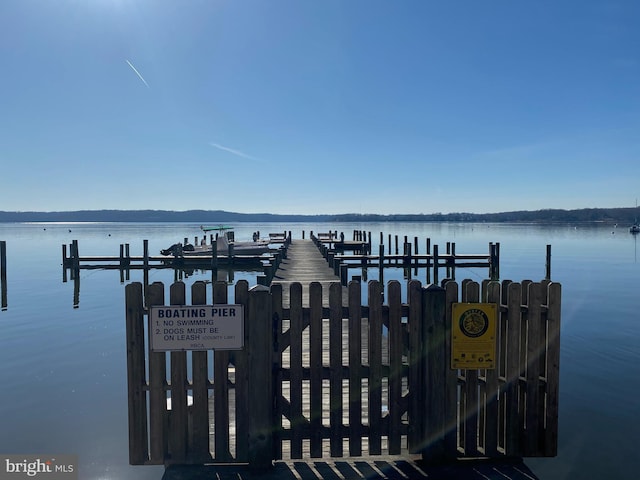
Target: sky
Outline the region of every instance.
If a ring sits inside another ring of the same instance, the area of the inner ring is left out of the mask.
[[[315,214],[322,213],[481,213],[554,208],[633,207],[640,192],[640,4],[637,0],[604,1],[429,0],[1,0],[0,5],[0,211],[52,211],[108,209],[217,210],[250,213]]]

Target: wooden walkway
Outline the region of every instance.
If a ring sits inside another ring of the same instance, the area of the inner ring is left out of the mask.
[[[376,480],[413,480],[417,479],[442,480],[538,480],[533,472],[521,461],[461,461],[451,464],[432,466],[423,465],[418,461],[405,457],[380,457],[321,459],[310,461],[276,461],[272,469],[265,471],[253,471],[243,465],[175,466],[169,466],[161,480],[203,480],[207,479],[228,480],[343,480],[359,479]]]
[[[333,271],[312,240],[298,239],[291,242],[287,252],[287,258],[282,260],[279,267],[274,276],[272,284],[282,284],[283,294],[283,301],[284,305],[289,305],[289,288],[292,283],[298,282],[303,285],[303,305],[308,307],[309,301],[308,285],[312,282],[319,282],[323,288],[323,302],[328,302],[329,285],[334,282],[339,282],[340,278]],[[343,301],[346,307],[347,294],[346,287],[343,291]]]

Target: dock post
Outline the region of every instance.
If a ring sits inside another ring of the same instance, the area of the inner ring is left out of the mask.
[[[340,265],[340,275],[341,283],[343,286],[347,286],[348,282],[348,266],[346,263]]]
[[[119,248],[119,265],[120,283],[124,283],[124,245],[120,243]]]
[[[431,271],[431,240],[430,238],[426,238],[426,252],[427,256],[426,273],[426,283],[430,285]]]
[[[455,280],[455,267],[456,263],[455,254],[456,249],[455,246],[455,242],[452,242],[451,247],[451,259],[452,261],[451,274],[450,276],[451,280]]]
[[[437,244],[433,246],[433,283],[437,285],[439,280],[438,277],[439,260],[438,255],[438,246]]]
[[[490,257],[489,274],[491,280],[499,280],[499,243],[489,243],[490,251]]]
[[[126,272],[126,281],[130,280],[130,267],[131,263],[130,252],[130,246],[127,242],[125,245],[125,252]]]
[[[146,300],[146,292],[149,285],[149,255],[148,240],[143,238],[143,267],[144,267],[143,271],[144,293]]]
[[[419,253],[419,243],[418,236],[414,237],[414,244],[413,253],[416,257],[415,260],[414,275],[417,276],[419,272],[418,273],[419,259],[418,257]]]
[[[379,283],[383,285],[384,283],[384,244],[380,243],[379,248]],[[382,239],[382,235],[381,233],[381,237]]]
[[[72,240],[71,249],[70,247],[71,252],[70,252],[72,259],[72,266],[74,278],[78,277],[79,275],[80,264],[79,253],[78,240]]]
[[[547,245],[546,246],[546,254],[545,279],[550,281],[551,277],[551,245],[549,244]]]
[[[7,274],[6,270],[7,266],[6,259],[6,241],[0,241],[0,279],[1,301],[1,307],[3,311],[7,309]]]

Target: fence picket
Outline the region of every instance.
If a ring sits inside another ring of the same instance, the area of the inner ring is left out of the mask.
[[[389,361],[388,400],[389,410],[388,414],[389,422],[389,454],[401,454],[401,419],[403,412],[402,389],[402,369],[403,361],[402,359],[403,347],[401,288],[399,281],[390,281],[387,288],[388,293],[389,315]]]
[[[209,444],[208,388],[209,384],[208,373],[208,351],[194,351],[192,354],[193,398],[192,415],[193,423],[190,436],[191,451],[195,459],[202,459],[202,461],[210,461]],[[206,305],[206,283],[199,281],[192,284],[191,295],[193,305]]]
[[[312,282],[309,286],[309,296],[310,314],[309,337],[310,369],[310,424],[311,428],[310,443],[311,457],[316,458],[322,458],[322,376],[323,371],[322,358],[323,345],[322,340],[322,285],[318,282]]]
[[[361,310],[360,306],[361,302],[361,282],[351,281],[348,287],[349,321],[348,319],[349,359],[349,453],[352,456],[360,456],[362,453],[362,394],[362,325]]]
[[[146,395],[143,388],[146,383],[145,372],[144,329],[144,313],[142,287],[140,283],[127,285],[125,292],[127,305],[126,314],[127,369],[128,373],[129,421],[129,442],[132,447],[130,449],[129,460],[130,464],[142,464],[148,462],[147,411]]]
[[[526,368],[526,402],[525,425],[526,430],[524,450],[524,455],[530,456],[537,455],[539,448],[540,428],[537,420],[540,416],[541,407],[540,382],[540,357],[541,351],[539,347],[541,335],[541,300],[542,296],[540,283],[531,283],[528,288],[527,309],[527,332],[526,353],[527,357]]]
[[[343,453],[343,443],[342,434],[343,430],[342,385],[343,378],[342,365],[343,341],[342,326],[343,319],[342,310],[342,289],[341,285],[337,283],[332,283],[329,288],[330,292],[329,299],[330,310],[329,339],[329,371],[330,393],[329,405],[330,415],[330,455],[333,457],[341,457]]]
[[[381,441],[382,437],[382,347],[382,289],[380,283],[376,281],[370,281],[368,290],[369,306],[369,324],[368,339],[369,367],[368,390],[369,455],[379,455],[382,451]]]
[[[235,364],[235,408],[236,444],[236,461],[241,462],[247,462],[249,458],[248,446],[249,428],[248,412],[250,407],[249,386],[248,387],[249,377],[248,350],[249,340],[249,330],[248,326],[249,316],[249,301],[248,282],[245,280],[239,280],[235,286],[235,303],[243,306],[246,313],[244,333],[244,341],[245,349],[233,352],[233,356]]]
[[[561,295],[561,285],[558,283],[552,283],[548,285],[547,319],[548,341],[547,360],[546,383],[547,387],[545,421],[546,426],[544,442],[545,447],[544,456],[553,456],[557,455],[558,441],[558,401],[559,389],[560,333]]]
[[[171,399],[171,411],[169,415],[169,452],[170,458],[173,463],[183,463],[186,461],[188,434],[187,391],[186,393],[187,377],[187,367],[186,352],[171,351],[170,355],[171,367],[171,383],[170,387]],[[170,305],[185,305],[185,284],[182,282],[176,282],[170,286]]]
[[[214,443],[215,459],[222,461],[229,461],[231,458],[229,447],[229,397],[228,380],[229,352],[225,351],[215,351],[213,355],[214,385],[213,384],[215,438]],[[224,304],[228,303],[227,283],[223,281],[216,281],[213,286],[213,304]]]
[[[463,395],[464,421],[464,449],[465,455],[474,457],[479,455],[478,446],[479,399],[478,396],[478,369],[466,369],[464,377],[465,379],[463,391]],[[463,282],[462,301],[468,303],[478,302],[480,300],[479,293],[479,286],[477,282],[468,281],[470,282]]]
[[[152,352],[149,344],[149,420],[150,442],[150,464],[163,464],[166,456],[168,447],[167,438],[167,399],[165,388],[167,383],[166,374],[166,352]],[[147,306],[164,305],[164,289],[161,283],[156,282],[148,286],[146,302]]]
[[[302,459],[303,452],[302,448],[303,442],[303,428],[307,422],[303,415],[303,391],[302,387],[303,383],[303,346],[302,342],[303,322],[302,293],[302,285],[299,283],[294,283],[290,285],[290,368],[290,406],[291,416],[290,420],[291,436],[291,457],[295,459]]]
[[[506,358],[507,362],[506,393],[506,414],[505,418],[506,428],[505,451],[507,456],[520,457],[522,450],[522,441],[523,419],[520,413],[520,378],[523,368],[520,351],[521,347],[521,336],[522,316],[521,312],[522,296],[522,285],[518,283],[509,283],[508,290],[507,306],[508,310],[507,320],[508,324],[507,339],[507,351]]]

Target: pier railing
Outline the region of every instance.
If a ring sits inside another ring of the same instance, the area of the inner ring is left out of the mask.
[[[377,254],[371,253],[371,235],[364,232],[354,231],[354,240],[345,241],[342,233],[339,240],[335,232],[311,234],[311,238],[345,287],[349,280],[348,269],[362,269],[365,273],[368,268],[378,268],[379,281],[384,284],[384,268],[403,268],[410,279],[412,270],[416,276],[419,270],[424,270],[427,283],[439,283],[439,272],[444,270],[447,279],[455,280],[456,268],[487,268],[489,279],[498,280],[500,275],[500,243],[489,243],[488,253],[482,254],[464,254],[456,253],[456,243],[447,241],[445,252],[440,251],[438,244],[431,245],[431,239],[426,239],[426,253],[419,253],[418,240],[416,236],[412,242],[405,236],[400,254],[398,236],[395,236],[395,254],[392,245],[392,239],[390,234],[386,248],[383,242],[385,236],[381,234]],[[547,264],[550,265],[550,246],[547,246]],[[346,251],[354,252],[348,255]]]
[[[323,307],[322,285],[314,282],[309,285],[309,306],[303,306],[300,283],[291,285],[289,304],[283,304],[281,285],[248,287],[246,280],[236,283],[233,303],[245,306],[244,349],[235,351],[150,351],[147,308],[165,304],[163,284],[156,283],[148,287],[146,299],[140,282],[126,286],[130,464],[162,464],[222,462],[245,462],[256,467],[268,467],[274,459],[418,453],[427,461],[482,457],[555,456],[557,452],[560,310],[561,285],[553,282],[447,281],[443,286],[422,284],[414,279],[407,284],[407,303],[402,303],[400,283],[389,282],[383,304],[383,285],[376,281],[368,282],[368,305],[361,305],[361,283],[349,282],[347,308],[339,282],[329,286],[329,307]],[[457,303],[493,303],[496,311],[494,369],[452,369],[453,305]],[[228,286],[222,282],[213,285],[213,298],[207,299],[206,284],[197,281],[191,289],[191,305],[228,303]],[[170,286],[170,305],[188,305],[184,284],[179,282]]]

